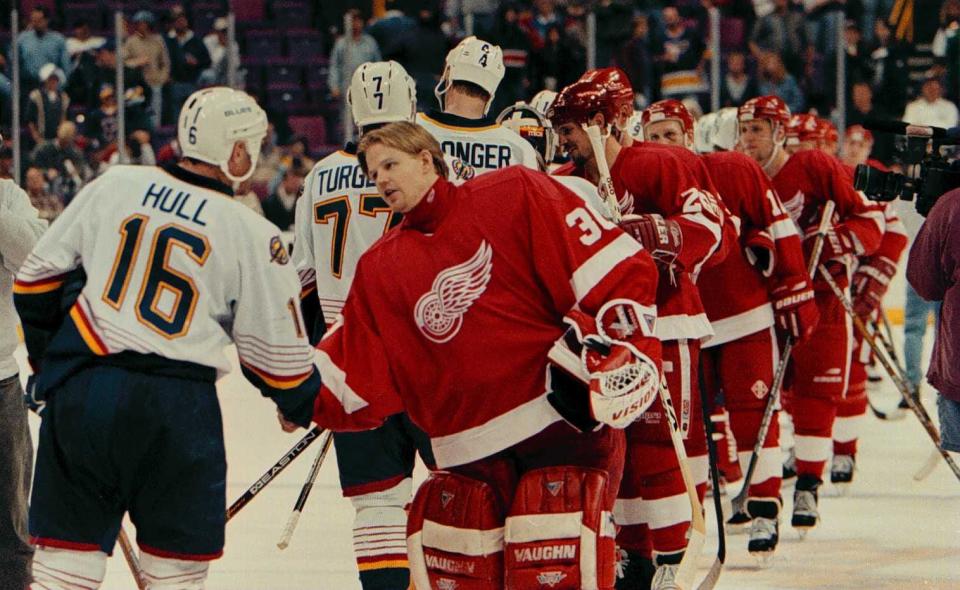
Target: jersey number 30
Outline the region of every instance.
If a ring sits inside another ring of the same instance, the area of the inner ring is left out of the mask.
[[[135,312],[139,321],[167,339],[179,338],[187,333],[197,301],[197,287],[189,276],[177,271],[169,265],[170,254],[174,247],[182,248],[190,259],[202,267],[211,251],[207,238],[176,224],[171,223],[162,226],[154,232],[143,280],[136,302]],[[105,302],[119,311],[122,307],[143,236],[148,216],[138,214],[130,216],[122,222],[120,229],[121,238],[110,277],[102,297]],[[160,309],[159,301],[166,290],[173,298],[172,310],[166,311]]]

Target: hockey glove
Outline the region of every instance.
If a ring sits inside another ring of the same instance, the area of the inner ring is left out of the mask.
[[[24,401],[27,408],[35,413],[39,416],[42,416],[45,409],[46,403],[45,399],[38,397],[36,390],[36,375],[32,374],[28,377],[24,394]]]
[[[833,260],[842,261],[847,254],[857,254],[859,248],[855,237],[848,227],[842,224],[837,224],[830,227],[825,236],[819,262],[822,263]],[[803,248],[805,260],[810,260],[817,235],[817,227],[812,226],[805,235],[803,241]]]
[[[775,244],[773,239],[768,232],[753,228],[743,233],[742,241],[747,259],[764,277],[771,277],[775,264]]]
[[[683,237],[679,225],[674,221],[664,218],[658,214],[631,215],[623,216],[619,227],[629,234],[642,244],[661,268],[669,270],[683,270],[677,261],[682,248]]]
[[[564,320],[568,326],[567,332],[553,347],[548,354],[549,360],[575,379],[560,378],[548,398],[560,414],[579,431],[595,430],[602,423],[617,428],[625,428],[653,403],[658,394],[659,372],[656,360],[660,358],[660,342],[652,335],[655,310],[621,298],[608,303],[601,308],[597,320],[579,311],[572,311]]]
[[[855,313],[862,319],[869,317],[878,309],[893,277],[896,273],[896,264],[888,258],[881,256],[877,256],[863,260],[853,276],[852,285],[853,304]]]
[[[788,281],[779,285],[773,289],[771,296],[777,328],[781,336],[793,338],[797,342],[806,341],[812,334],[819,320],[819,314],[814,297],[814,293],[808,281],[802,279]]]

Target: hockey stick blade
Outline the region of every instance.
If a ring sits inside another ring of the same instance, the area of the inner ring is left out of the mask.
[[[938,449],[932,451],[924,463],[913,476],[914,481],[924,481],[934,470],[940,461],[940,451]]]
[[[331,446],[332,440],[332,433],[327,432],[325,440],[319,452],[315,458],[307,478],[296,501],[294,509],[289,518],[277,546],[282,550],[288,546],[303,509],[318,475],[319,470]]]
[[[868,399],[868,404],[873,415],[877,418],[883,421],[899,421],[906,418],[906,413],[903,409],[896,407],[888,412],[884,412],[876,407],[871,400]]]

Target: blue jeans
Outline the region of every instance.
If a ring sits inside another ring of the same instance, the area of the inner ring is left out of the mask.
[[[940,395],[937,400],[940,423],[941,441],[941,448],[948,451],[956,452],[960,452],[960,402],[948,399]]]
[[[906,289],[904,337],[904,359],[907,380],[915,387],[920,384],[924,372],[921,369],[921,362],[924,339],[927,329],[929,314],[934,313],[936,321],[939,321],[940,302],[929,302],[921,298],[908,283]]]

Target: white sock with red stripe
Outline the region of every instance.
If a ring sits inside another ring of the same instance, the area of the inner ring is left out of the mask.
[[[100,587],[105,574],[107,554],[100,551],[82,551],[45,547],[41,546],[36,549],[33,560],[33,570],[34,582],[29,586],[30,590],[94,590]]]
[[[408,477],[389,489],[351,497],[350,499],[356,511],[353,530],[354,546],[358,567],[361,573],[379,569],[408,568],[407,555],[406,534],[407,514],[405,508],[411,499],[412,487],[412,480]]]
[[[203,590],[209,567],[209,561],[182,560],[157,556],[140,551],[140,563],[148,590]]]

